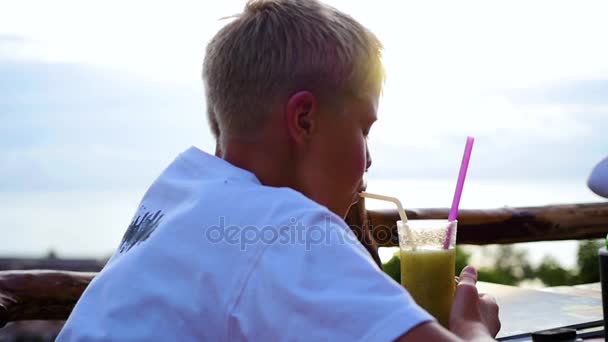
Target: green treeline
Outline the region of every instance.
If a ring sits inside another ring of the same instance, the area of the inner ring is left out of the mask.
[[[577,267],[573,269],[566,269],[561,266],[556,259],[551,256],[545,256],[538,266],[534,266],[529,263],[526,251],[517,249],[511,245],[496,246],[496,251],[488,258],[487,266],[478,267],[479,280],[489,282],[510,285],[517,285],[524,281],[531,280],[539,280],[546,286],[574,285],[599,281],[599,273],[598,250],[603,243],[598,240],[579,241],[577,256]],[[399,252],[396,252],[392,259],[383,265],[384,272],[400,283]],[[470,263],[471,254],[461,247],[456,248],[456,274],[460,273],[463,268]]]

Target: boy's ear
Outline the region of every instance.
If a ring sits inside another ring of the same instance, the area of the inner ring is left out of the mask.
[[[290,136],[295,142],[300,143],[304,142],[310,138],[316,128],[317,117],[318,113],[318,102],[314,95],[309,91],[299,91],[291,96],[288,100],[286,111],[286,122],[288,131]]]

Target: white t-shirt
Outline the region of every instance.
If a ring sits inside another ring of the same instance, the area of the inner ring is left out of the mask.
[[[346,341],[391,341],[423,322],[433,318],[422,310],[401,287],[382,272],[342,219],[300,193],[289,188],[262,186],[254,174],[192,147],[180,155],[161,175],[148,190],[119,248],[105,267],[86,289],[58,337],[58,341],[173,341],[231,341],[254,340],[266,341],[321,340]]]

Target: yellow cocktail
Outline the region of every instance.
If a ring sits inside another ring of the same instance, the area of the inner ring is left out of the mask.
[[[401,283],[419,305],[435,317],[444,327],[448,327],[450,311],[455,289],[455,251],[453,248],[446,250],[436,248],[428,248],[420,247],[415,250],[401,250],[400,254],[401,272]]]
[[[410,220],[405,224],[401,221],[397,221],[399,234],[400,248],[401,283],[419,305],[436,318],[444,327],[448,328],[450,311],[455,289],[455,251],[456,221],[450,222],[446,220]],[[451,234],[447,233],[451,229]]]

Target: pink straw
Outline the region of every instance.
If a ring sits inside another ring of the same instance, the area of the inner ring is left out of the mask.
[[[448,221],[451,222],[456,220],[458,215],[458,209],[465,180],[469,162],[474,141],[474,137],[467,137],[467,139],[458,179],[450,212],[449,211]],[[453,224],[448,229],[447,235],[443,245],[444,249],[448,249],[453,233]]]

